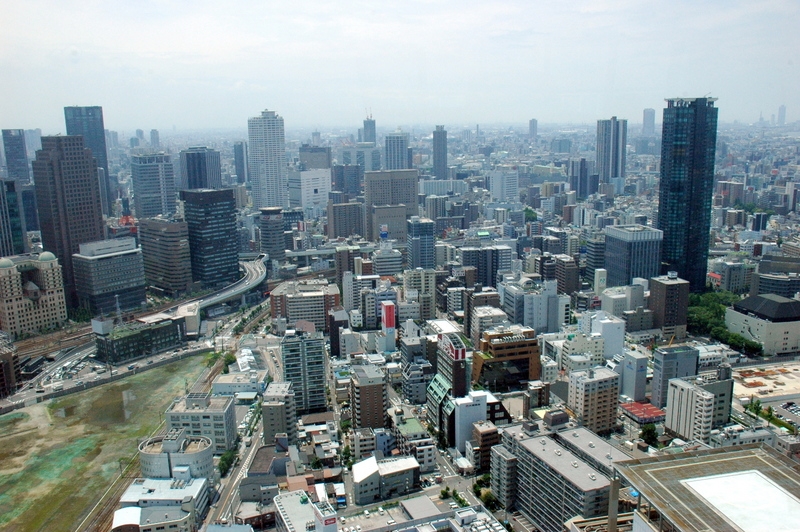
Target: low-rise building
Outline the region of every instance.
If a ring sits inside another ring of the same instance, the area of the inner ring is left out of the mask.
[[[353,490],[353,500],[355,504],[361,505],[370,504],[382,500],[403,495],[419,489],[420,483],[420,465],[414,457],[403,457],[386,459],[379,461],[374,456],[353,464],[352,468]]]
[[[221,397],[213,396],[209,393],[201,393],[193,392],[186,395],[185,400],[177,400],[170,405],[165,414],[167,429],[174,429],[184,428],[187,435],[196,436],[205,436],[211,439],[214,445],[214,454],[221,454],[234,446],[237,438],[234,399],[230,397]]]
[[[766,355],[776,355],[800,351],[800,301],[773,294],[763,294],[751,296],[734,304],[732,308],[726,309],[725,322],[729,331],[741,335],[747,339],[761,344]]]
[[[177,478],[183,478],[188,474],[188,478],[207,478],[211,486],[216,481],[216,472],[213,462],[213,443],[211,439],[205,436],[187,436],[185,427],[168,429],[167,434],[150,438],[140,443],[138,448],[142,474],[146,478],[162,479]]]
[[[186,341],[186,325],[184,317],[164,314],[157,314],[140,318],[135,321],[114,327],[113,320],[107,319],[92,319],[92,329],[95,335],[96,354],[97,360],[116,365],[131,360],[158,353],[181,346]]]
[[[197,524],[205,513],[209,503],[209,484],[206,478],[182,480],[176,479],[154,479],[136,478],[119,499],[119,509],[115,512],[111,531],[116,532],[128,532],[134,530],[141,532],[155,532],[161,530],[174,530],[180,532],[194,532],[197,528]]]

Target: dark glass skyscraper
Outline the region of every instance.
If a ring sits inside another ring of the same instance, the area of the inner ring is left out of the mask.
[[[246,142],[240,141],[234,144],[234,162],[237,179],[238,184],[245,184],[247,180],[247,146]]]
[[[19,183],[12,180],[2,180],[0,184],[0,256],[18,255],[27,251],[27,240],[26,229]]]
[[[409,269],[421,268],[426,269],[431,269],[435,268],[435,224],[432,220],[416,216],[412,216],[407,222],[407,263]]]
[[[447,179],[448,175],[447,154],[447,131],[445,130],[443,125],[437,125],[435,130],[433,133],[433,175],[438,179]]]
[[[191,147],[180,152],[181,180],[181,190],[203,189],[207,188],[212,189],[218,189],[222,187],[220,152],[206,147]]]
[[[189,245],[191,258],[193,281],[202,282],[205,287],[233,283],[238,277],[238,242],[234,235],[236,231],[236,214],[235,201],[232,189],[211,190],[204,189],[200,190],[182,190],[179,195],[184,202],[184,216],[188,226]]]
[[[689,281],[691,291],[696,292],[704,290],[706,281],[713,186],[718,109],[714,107],[715,98],[676,98],[667,100],[667,107],[664,111],[663,120],[658,228],[664,232],[662,251],[662,271],[676,271],[679,277]]]
[[[373,145],[377,143],[376,128],[376,123],[370,114],[363,122],[363,142],[373,143]]]
[[[30,177],[24,131],[21,129],[3,129],[2,133],[6,162],[8,173],[8,178],[19,182],[24,185],[30,181]]]
[[[117,185],[116,180],[111,178],[109,171],[105,132],[102,106],[90,106],[88,107],[65,107],[64,109],[67,135],[83,135],[85,147],[90,149],[97,162],[97,166],[103,169],[105,187],[101,186],[104,190],[103,209],[105,214],[111,216],[112,208],[116,195]]]

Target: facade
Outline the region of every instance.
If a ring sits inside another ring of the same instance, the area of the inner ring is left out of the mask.
[[[137,247],[135,237],[124,238],[81,244],[79,253],[73,255],[76,289],[80,306],[88,309],[92,315],[113,313],[117,308],[123,311],[139,308],[146,303],[145,289],[146,285],[142,251]]]
[[[686,337],[688,319],[689,293],[691,289],[690,283],[684,279],[678,278],[674,271],[665,276],[661,276],[650,279],[650,295],[648,301],[648,307],[653,313],[653,326],[661,330],[662,337],[667,338],[682,339]]]
[[[174,169],[170,154],[162,154],[137,155],[131,156],[131,178],[133,183],[134,201],[134,210],[138,218],[148,218],[160,215],[170,215],[175,213],[176,207],[176,197]]]
[[[462,266],[474,266],[477,270],[477,277],[476,282],[485,287],[488,286],[493,287],[497,286],[497,272],[505,270],[511,270],[511,264],[513,256],[513,251],[509,246],[503,245],[495,245],[497,246],[475,247],[465,247],[461,248],[461,262]]]
[[[647,366],[649,358],[646,354],[638,351],[626,351],[621,364],[616,367],[620,374],[620,395],[635,402],[641,402],[645,400],[646,392]]]
[[[385,170],[402,170],[411,168],[408,152],[409,152],[409,134],[399,131],[385,135]]]
[[[213,443],[214,454],[221,454],[235,446],[238,435],[236,429],[236,419],[234,407],[235,401],[233,397],[225,397],[213,396],[209,393],[202,393],[192,392],[187,395],[184,401],[173,402],[166,411],[165,419],[168,430],[183,428],[186,436],[204,436],[210,439]]]
[[[773,294],[764,294],[749,297],[734,304],[732,308],[727,308],[725,318],[726,328],[731,332],[739,334],[749,340],[760,343],[766,355],[775,355],[800,352],[800,301]]]
[[[238,249],[237,241],[233,236],[236,230],[236,211],[232,189],[210,190],[181,190],[181,198],[184,202],[184,213],[188,228],[189,244],[191,259],[193,280],[207,286],[230,284],[239,278]]]
[[[447,131],[445,130],[443,125],[437,125],[433,133],[433,175],[438,179],[448,179],[447,145]]]
[[[563,324],[568,323],[570,315],[570,296],[557,294],[557,281],[544,281],[540,283],[528,278],[524,278],[516,281],[504,281],[498,287],[498,291],[501,295],[502,303],[502,308],[508,316],[510,321],[533,329],[538,333],[557,332]]]
[[[410,269],[422,268],[425,269],[431,269],[435,268],[435,223],[431,220],[427,218],[421,218],[417,216],[412,216],[407,222],[407,264]]]
[[[117,180],[113,178],[109,172],[107,149],[102,107],[98,106],[88,107],[64,107],[67,136],[82,136],[84,146],[89,149],[96,162],[96,166],[103,169],[102,175],[96,171],[92,172],[95,176],[99,176],[99,180],[95,179],[102,194],[101,205],[103,205],[103,214],[112,215],[112,206],[116,198]],[[41,146],[45,150],[44,138]]]
[[[304,144],[299,147],[299,165],[301,170],[306,171],[317,169],[326,169],[330,170],[332,164],[331,147],[326,147]]]
[[[57,259],[51,252],[45,252],[38,255],[25,255],[0,258],[0,329],[14,339],[24,335],[33,334],[45,330],[58,327],[66,321],[67,317],[62,271]],[[4,366],[3,373],[10,375],[12,366]]]
[[[20,361],[16,347],[12,342],[5,338],[0,338],[0,398],[4,398],[15,393],[17,389],[17,383],[21,381],[21,372]]]
[[[519,200],[519,169],[515,166],[499,166],[487,174],[487,188],[495,200],[501,202],[506,201],[515,202]]]
[[[108,364],[119,364],[181,346],[186,341],[186,331],[185,318],[160,314],[115,327],[112,320],[92,320],[92,329],[95,334],[95,340],[97,359]]]
[[[218,189],[222,187],[222,177],[221,170],[220,153],[216,150],[205,147],[191,147],[180,152],[181,183],[180,190],[204,189]]]
[[[619,401],[619,375],[612,370],[604,367],[599,367],[583,371],[575,371],[570,373],[567,406],[574,413],[575,417],[583,426],[596,433],[603,433],[611,431],[615,426]]]
[[[276,261],[279,263],[283,261],[285,257],[284,225],[283,218],[282,209],[278,207],[266,207],[260,209],[259,225],[260,231],[260,245],[262,253],[266,253],[270,262]]]
[[[189,478],[206,478],[212,484],[216,479],[216,474],[213,462],[213,441],[205,436],[188,436],[186,428],[171,428],[166,434],[152,437],[141,442],[138,447],[142,476],[146,478],[161,479],[181,478],[188,469]]]
[[[42,149],[37,152],[33,165],[37,208],[39,217],[43,247],[54,254],[62,268],[65,296],[69,307],[77,303],[74,286],[72,255],[79,252],[79,244],[105,239],[105,232],[100,191],[97,174],[97,162],[91,151],[85,147],[83,137],[77,136],[42,137]]]
[[[21,185],[26,184],[30,182],[30,173],[25,142],[24,130],[20,129],[3,129],[2,133],[4,152],[8,178],[14,181],[19,181]]]
[[[671,379],[669,383],[667,405],[666,410],[667,414],[664,425],[666,430],[687,441],[693,440],[709,443],[713,431],[727,425],[730,419],[731,403],[733,396],[733,380],[729,378],[705,380],[701,378],[679,379]],[[730,372],[729,365],[726,371]]]
[[[288,197],[287,168],[286,164],[284,130],[284,119],[273,111],[265,110],[259,116],[248,119],[248,177],[252,187],[253,206],[257,209],[265,207],[286,207]]]
[[[490,466],[491,474],[490,480],[491,484],[491,491],[506,510],[512,509],[516,500],[517,487],[517,471],[518,461],[517,457],[513,454],[503,445],[496,445],[491,448]]]
[[[373,264],[373,269],[375,274],[381,276],[393,275],[402,271],[403,259],[402,253],[398,250],[394,249],[391,241],[381,240],[379,244],[379,248],[373,252],[372,256]]]
[[[420,303],[420,319],[427,320],[436,318],[436,307],[435,303],[436,285],[436,277],[435,270],[419,268],[410,270],[406,270],[403,275],[403,285],[406,301],[415,300]]]
[[[191,291],[193,281],[188,226],[186,221],[157,217],[148,219],[140,219],[138,232],[143,260],[145,280],[149,288],[161,291],[173,297]]]
[[[289,172],[288,181],[288,196],[290,208],[301,208],[307,219],[315,219],[324,215],[328,201],[328,197],[331,190],[331,172],[330,168],[297,171],[293,170]]]
[[[339,288],[334,284],[328,284],[328,280],[320,279],[313,279],[301,281],[288,281],[280,284],[272,290],[270,300],[272,319],[286,318],[288,325],[293,326],[298,320],[304,320],[313,323],[317,330],[327,331],[327,315],[331,309],[341,304]]]
[[[634,278],[643,278],[647,279],[658,276],[660,267],[661,245],[664,236],[662,231],[637,224],[608,226],[604,228],[605,236],[605,254],[604,267],[607,271],[607,287],[631,285]]]
[[[541,357],[539,345],[533,329],[517,324],[507,327],[497,327],[483,331],[472,361],[472,383],[479,383],[486,388],[498,391],[508,389],[522,389],[527,381],[533,381],[541,379]]]
[[[346,194],[349,198],[353,198],[361,194],[363,185],[365,169],[363,165],[357,164],[340,164],[332,166],[332,189]],[[377,170],[381,170],[379,164]]]
[[[297,445],[297,416],[295,398],[292,382],[271,382],[263,395],[262,412],[263,445],[274,445],[277,434],[285,434],[289,445]]]
[[[655,137],[655,110],[651,108],[647,108],[643,110],[643,119],[642,136],[647,137]]]
[[[609,120],[597,120],[597,169],[600,183],[610,183],[612,178],[624,178],[626,174],[627,120],[613,117]]]
[[[288,330],[281,341],[282,365],[282,381],[292,383],[294,388],[296,410],[298,415],[324,411],[328,408],[325,389],[326,377],[326,358],[325,340],[321,332],[309,333],[301,331]]]
[[[689,281],[691,292],[699,292],[705,288],[711,219],[718,109],[714,107],[715,98],[676,98],[667,100],[667,107],[664,111],[661,152],[661,172],[659,198],[658,229],[664,232],[661,261],[669,271],[675,270],[681,278]]]
[[[21,182],[0,180],[0,256],[20,255],[28,251],[28,242],[21,186]]]
[[[363,204],[356,202],[334,204],[330,201],[327,205],[327,231],[329,239],[346,238],[355,235],[364,236],[364,215]]]
[[[692,347],[683,345],[679,346],[656,348],[653,353],[653,374],[651,403],[658,408],[664,408],[667,404],[669,383],[670,379],[689,377],[697,375],[699,367],[699,351]]]
[[[350,400],[353,416],[353,427],[358,428],[384,428],[386,424],[386,417],[389,406],[388,391],[388,381],[380,368],[373,365],[357,365],[352,368],[350,387]]]
[[[364,190],[366,221],[365,231],[368,239],[378,240],[381,222],[374,224],[371,214],[374,206],[390,206],[405,205],[406,218],[418,214],[417,204],[418,174],[417,170],[399,170],[397,171],[365,172],[364,177]],[[405,219],[402,223],[403,233],[406,226]]]

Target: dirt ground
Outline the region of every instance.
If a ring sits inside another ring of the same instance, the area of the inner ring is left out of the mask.
[[[0,417],[0,529],[6,531],[74,531],[120,471],[135,455],[138,442],[159,426],[166,408],[175,398],[184,394],[186,385],[194,382],[203,369],[201,357],[193,357],[144,372],[126,379],[23,409]]]

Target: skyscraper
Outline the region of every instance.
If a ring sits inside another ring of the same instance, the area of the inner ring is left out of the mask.
[[[677,271],[679,277],[688,281],[692,292],[703,291],[706,281],[713,186],[718,109],[714,107],[715,98],[668,98],[663,120],[658,228],[664,232],[662,251],[662,270]]]
[[[160,142],[159,131],[156,129],[151,129],[150,134],[150,147],[155,150],[160,148]]]
[[[238,183],[243,184],[247,182],[248,157],[247,156],[247,143],[243,141],[239,141],[234,144],[234,165]]]
[[[169,154],[160,153],[147,155],[135,155],[131,157],[131,177],[133,185],[135,213],[138,218],[149,218],[160,215],[169,215],[175,213],[176,207],[176,197],[174,173],[174,168]]]
[[[408,157],[409,139],[409,134],[398,130],[398,131],[386,135],[385,140],[385,170],[398,170],[410,168]]]
[[[377,143],[376,128],[376,123],[371,114],[363,121],[363,142],[368,143],[372,143],[373,145]]]
[[[646,108],[643,112],[643,119],[642,136],[649,137],[655,137],[655,110],[651,108]]]
[[[248,134],[249,138],[248,151],[248,177],[252,186],[253,207],[257,208],[277,206],[282,208],[286,208],[288,197],[288,170],[286,164],[284,129],[284,119],[273,111],[265,110],[259,116],[248,119]]]
[[[236,213],[234,196],[232,189],[211,190],[181,190],[181,198],[184,202],[184,213],[188,228],[189,244],[191,259],[193,280],[208,286],[228,284],[236,281],[239,275],[238,242],[233,236],[236,230]]]
[[[24,254],[28,249],[25,220],[19,183],[12,180],[0,180],[0,257]]]
[[[597,120],[597,169],[601,183],[609,183],[612,178],[625,177],[627,130],[627,120],[618,120],[615,116],[608,120]]]
[[[435,224],[432,220],[416,216],[412,216],[407,222],[407,262],[410,269],[420,268],[427,269],[435,269],[435,252],[434,248],[435,238]]]
[[[217,189],[222,187],[220,153],[216,150],[205,147],[191,147],[180,152],[181,182],[181,190],[201,189]]]
[[[438,179],[447,179],[448,175],[447,152],[447,131],[445,130],[443,125],[437,125],[435,130],[433,133],[433,175]]]
[[[296,411],[298,415],[324,411],[327,407],[326,392],[326,359],[325,340],[321,332],[307,332],[299,330],[292,330],[287,332],[281,341],[282,365],[283,381],[292,383],[295,395]]]
[[[90,149],[96,160],[97,166],[103,169],[103,182],[100,186],[101,190],[105,189],[103,195],[103,212],[109,217],[112,213],[112,206],[115,200],[117,186],[116,179],[112,179],[109,171],[105,132],[102,106],[90,106],[88,107],[64,107],[67,135],[83,135],[85,147]]]
[[[69,307],[77,304],[74,285],[72,255],[78,252],[80,244],[104,239],[105,235],[97,163],[92,151],[85,146],[83,136],[42,136],[42,149],[37,151],[33,166],[37,207],[40,223],[43,247],[54,254],[62,266],[65,296]]]
[[[159,217],[139,220],[139,236],[143,259],[145,279],[151,290],[161,291],[171,296],[176,296],[190,291],[193,283],[188,228],[187,222]]]
[[[266,207],[260,209],[260,217],[259,219],[261,252],[267,254],[270,262],[275,261],[282,262],[285,257],[285,246],[283,234],[284,230],[283,215],[279,207]]]
[[[777,122],[779,126],[784,126],[786,122],[786,106],[784,105],[780,105],[779,108],[778,113],[778,117]]]
[[[364,190],[366,217],[365,233],[368,239],[377,240],[377,229],[370,214],[374,206],[399,205],[404,205],[407,218],[416,214],[418,210],[417,204],[418,174],[416,170],[403,170],[399,171],[365,172],[364,176]]]
[[[663,238],[663,232],[643,225],[625,225],[605,226],[604,231],[606,236],[605,243],[605,255],[604,266],[607,271],[607,287],[630,285],[635,277],[648,279],[657,275],[660,267],[661,246]]]
[[[2,132],[8,178],[15,181],[20,181],[20,184],[25,184],[30,181],[30,177],[24,131],[21,129],[4,129]]]
[[[530,119],[529,122],[529,137],[535,142],[537,138],[538,134],[538,120],[536,119]]]

